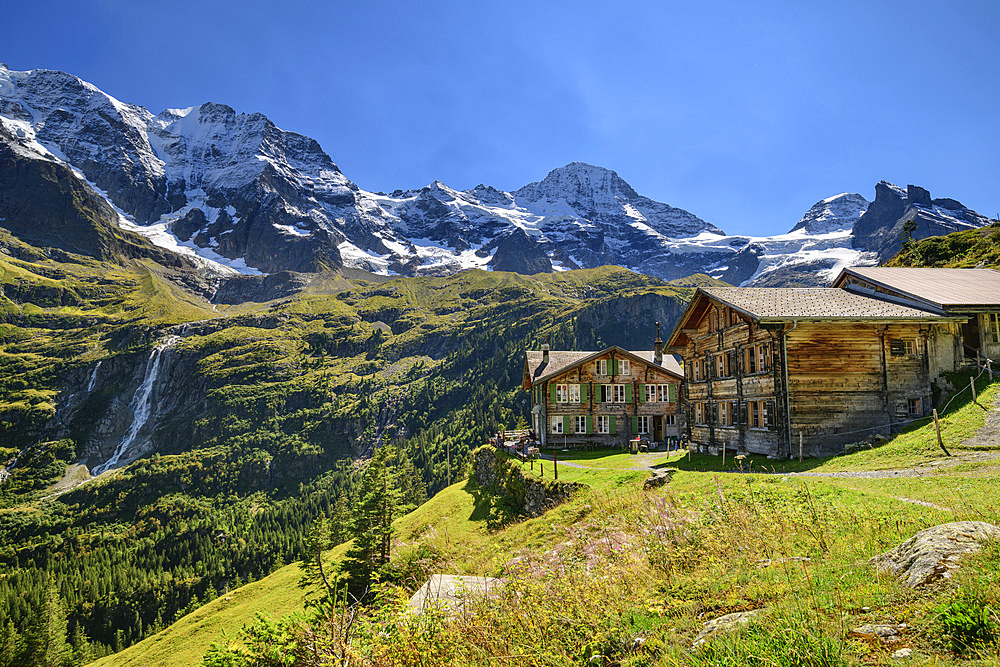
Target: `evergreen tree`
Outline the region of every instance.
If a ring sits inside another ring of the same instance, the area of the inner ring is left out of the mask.
[[[400,495],[394,474],[387,462],[392,451],[388,445],[384,445],[375,452],[364,474],[354,514],[353,544],[345,556],[343,568],[348,575],[350,593],[356,597],[363,596],[382,569],[390,560],[393,529],[392,522],[400,514]]]
[[[70,667],[73,663],[72,648],[67,640],[67,620],[66,607],[54,582],[50,577],[46,592],[28,633],[29,656],[27,664],[39,667]]]

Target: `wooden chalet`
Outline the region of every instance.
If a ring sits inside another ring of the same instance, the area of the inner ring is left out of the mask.
[[[667,342],[667,350],[682,355],[685,374],[683,407],[686,412],[686,438],[696,451],[717,454],[724,448],[735,453],[756,453],[778,458],[798,455],[800,438],[804,454],[813,457],[841,452],[844,445],[893,428],[931,410],[932,386],[942,372],[957,369],[961,357],[957,341],[962,319],[918,307],[833,288],[759,288],[713,287],[698,289]]]
[[[658,444],[681,436],[678,406],[683,371],[676,357],[663,354],[663,344],[658,335],[654,351],[628,351],[617,346],[598,351],[549,351],[547,342],[540,351],[526,351],[523,387],[530,392],[532,403],[532,423],[543,447],[579,447],[623,445],[637,436]]]
[[[832,286],[882,299],[890,299],[937,313],[963,317],[964,321],[961,327],[959,343],[965,357],[1000,362],[1000,271],[988,269],[919,268],[910,267],[858,267],[843,269]]]

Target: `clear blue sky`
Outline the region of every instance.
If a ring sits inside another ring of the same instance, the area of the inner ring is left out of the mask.
[[[37,1],[7,2],[1,59],[13,69],[53,68],[72,72],[118,98],[157,111],[215,100],[243,112],[261,111],[281,127],[315,137],[348,177],[369,191],[419,187],[437,179],[462,190],[483,183],[513,190],[572,160],[613,168],[642,194],[686,209],[732,233],[770,234],[786,231],[815,201],[846,190],[872,198],[877,180],[918,184],[993,217],[1000,211],[1000,1],[681,2],[410,1],[250,2]]]

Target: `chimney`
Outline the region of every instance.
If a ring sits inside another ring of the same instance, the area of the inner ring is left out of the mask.
[[[545,341],[542,346],[542,363],[546,365],[549,361],[549,350],[550,352],[549,338],[547,335]]]
[[[654,343],[654,361],[658,364],[662,364],[663,358],[663,342],[660,336],[660,322],[655,322],[656,328],[656,339]]]

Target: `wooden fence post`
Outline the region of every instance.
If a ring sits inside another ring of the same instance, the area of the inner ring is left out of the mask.
[[[558,482],[558,478],[557,455],[557,451],[553,449],[553,459],[554,479]]]
[[[972,399],[974,403],[978,403],[977,399],[977,395],[975,385],[975,378],[971,376],[970,381],[970,386],[972,394]]]
[[[799,436],[799,462],[802,463],[803,459],[803,433],[800,429]]]
[[[947,456],[951,456],[947,449],[944,446],[940,430],[940,427],[937,410],[933,408],[932,414],[936,432],[938,444]]]

